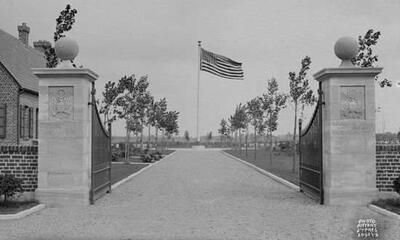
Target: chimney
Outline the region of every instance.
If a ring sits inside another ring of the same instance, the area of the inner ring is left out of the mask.
[[[43,53],[46,51],[44,50],[51,47],[51,43],[48,41],[44,40],[41,40],[33,42],[33,45],[35,49]]]
[[[25,24],[27,23],[21,23],[23,24],[18,26],[19,38],[21,42],[27,46],[29,45],[28,36],[29,36],[30,28]]]

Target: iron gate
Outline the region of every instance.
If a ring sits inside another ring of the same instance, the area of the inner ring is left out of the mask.
[[[323,204],[323,176],[322,155],[323,151],[322,146],[322,107],[323,103],[322,98],[321,84],[320,82],[318,92],[319,98],[311,120],[305,129],[302,131],[301,120],[299,123],[299,147],[300,157],[299,162],[300,167],[299,171],[300,185],[300,191],[304,192],[307,195]]]
[[[91,184],[90,201],[93,205],[95,201],[107,193],[111,192],[111,129],[108,125],[109,131],[105,129],[100,119],[95,100],[94,91],[92,93],[92,103],[91,101],[92,109],[92,161]],[[93,87],[94,90],[94,84]]]

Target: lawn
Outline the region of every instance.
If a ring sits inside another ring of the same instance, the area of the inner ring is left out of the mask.
[[[39,204],[38,201],[16,202],[18,201],[9,201],[5,203],[4,202],[0,202],[0,214],[14,214],[19,212],[33,207]]]
[[[114,184],[118,182],[123,179],[149,165],[147,164],[128,164],[112,163],[111,174],[111,183]]]
[[[273,151],[272,156],[272,162],[270,156],[268,150],[262,149],[256,151],[252,150],[247,150],[247,158],[244,148],[242,151],[238,150],[226,150],[224,151],[232,155],[250,163],[262,169],[272,173],[284,179],[297,185],[299,185],[298,167],[298,156],[296,157],[295,168],[295,173],[292,172],[292,162],[293,160],[292,153],[286,152]]]

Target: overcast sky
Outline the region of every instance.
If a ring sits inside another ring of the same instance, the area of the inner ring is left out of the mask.
[[[139,77],[146,74],[149,76],[150,90],[156,98],[166,97],[169,109],[180,111],[179,123],[181,135],[187,129],[191,136],[195,136],[197,70],[198,58],[197,41],[202,40],[205,49],[224,55],[242,63],[245,76],[244,81],[235,81],[219,78],[205,72],[201,72],[200,103],[200,131],[202,135],[212,130],[215,136],[221,119],[229,117],[240,102],[244,103],[252,98],[265,92],[267,79],[274,77],[279,81],[281,91],[288,92],[288,72],[293,70],[298,71],[301,59],[307,55],[311,57],[312,63],[308,76],[314,89],[318,86],[311,75],[326,67],[337,67],[340,63],[333,53],[333,45],[338,38],[344,36],[356,37],[363,34],[370,28],[381,31],[382,35],[374,50],[379,56],[379,66],[385,67],[381,76],[396,82],[400,79],[400,1],[349,0],[281,1],[204,0],[200,1],[127,1],[102,1],[98,0],[72,1],[44,1],[0,0],[0,28],[17,37],[17,25],[26,22],[31,29],[29,41],[31,45],[33,41],[43,39],[52,41],[55,24],[55,20],[68,2],[78,10],[76,21],[69,35],[79,42],[80,52],[76,60],[78,64],[91,69],[100,75],[95,85],[99,94],[107,80],[116,81],[125,75],[135,74]],[[382,131],[384,125],[386,131],[400,131],[400,88],[393,87],[385,89],[376,88],[377,106],[383,106],[383,113],[377,113],[377,132]],[[293,109],[290,105],[281,113],[277,134],[283,134],[293,131]],[[114,125],[113,134],[124,135],[124,124],[120,122]]]

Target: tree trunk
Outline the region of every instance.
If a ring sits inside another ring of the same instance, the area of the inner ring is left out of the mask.
[[[236,141],[236,130],[234,134],[233,132],[231,135],[230,145],[231,143],[231,148],[236,149],[237,146]]]
[[[248,155],[248,129],[246,129],[245,144],[245,155],[247,161]]]
[[[269,139],[270,137],[269,142],[270,140],[269,147],[270,145],[269,152],[270,164],[272,167],[272,131],[269,131],[269,136],[270,134]]]
[[[256,124],[254,127],[254,143],[255,143],[254,147],[255,145],[254,150],[254,160],[256,160],[257,148],[257,133]]]
[[[295,171],[296,152],[296,134],[297,118],[297,102],[295,102],[295,113],[294,126],[293,143],[293,154],[292,169],[293,174]]]
[[[140,144],[140,139],[138,135],[140,134],[137,132],[135,134],[136,141],[135,146],[135,148],[139,148]]]
[[[151,126],[152,125],[148,124],[148,147],[146,148],[150,149],[151,135]]]
[[[160,145],[162,149],[164,148],[165,150],[165,139],[164,132],[165,131],[161,130],[161,134]]]
[[[129,159],[129,149],[130,133],[128,128],[128,124],[126,120],[127,127],[126,128],[126,136],[125,151],[125,159],[128,163]]]
[[[267,137],[268,133],[269,132],[265,133],[263,137],[264,141],[265,153],[267,153],[268,149],[267,145],[268,135]]]
[[[239,131],[239,144],[240,154],[242,157],[242,133],[240,129]]]
[[[143,149],[143,126],[140,133],[140,144],[142,151]]]
[[[234,134],[234,144],[232,144],[236,147],[233,147],[237,150],[240,150],[238,149],[238,145],[237,142],[238,142],[237,139],[237,129]]]
[[[157,152],[158,146],[158,129],[156,126],[155,130],[156,128],[155,139],[155,148]]]
[[[107,110],[104,114],[104,126],[107,126],[108,120],[108,115]]]
[[[163,132],[163,140],[165,144],[164,150],[165,149],[166,151],[168,143],[170,139],[168,137],[166,133],[167,132]]]
[[[236,129],[235,134],[234,145],[236,150],[239,151],[239,147],[238,144],[239,146],[238,132]]]

